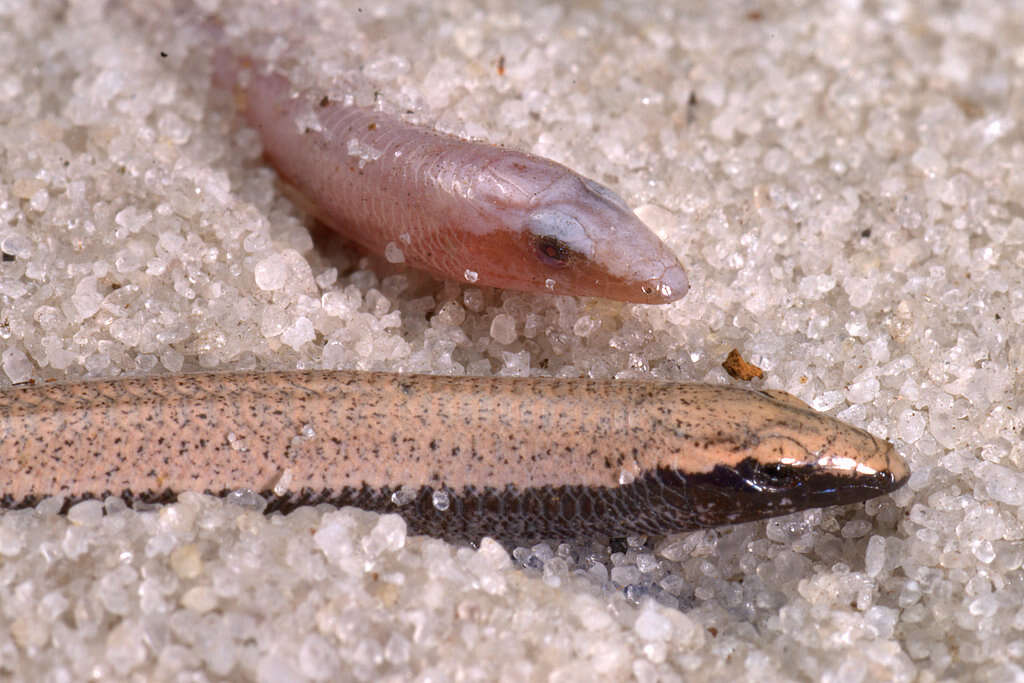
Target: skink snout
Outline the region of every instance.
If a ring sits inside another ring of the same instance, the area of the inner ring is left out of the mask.
[[[677,261],[666,266],[662,274],[658,277],[648,279],[641,284],[641,290],[645,296],[649,297],[652,303],[668,303],[682,298],[687,292],[689,288],[689,283],[685,272]],[[675,261],[674,257],[670,258]]]

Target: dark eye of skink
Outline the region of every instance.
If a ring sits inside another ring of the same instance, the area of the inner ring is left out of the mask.
[[[782,489],[794,486],[798,479],[791,467],[776,463],[766,463],[764,464],[753,464],[741,468],[740,475],[754,488],[760,490]]]
[[[562,241],[552,236],[543,235],[535,238],[535,246],[538,256],[542,262],[548,265],[558,267],[567,265],[573,253],[571,249]]]
[[[791,482],[793,478],[789,468],[785,467],[780,464],[773,463],[764,465],[759,468],[760,473],[763,478],[769,481],[773,482],[777,485],[782,485]]]

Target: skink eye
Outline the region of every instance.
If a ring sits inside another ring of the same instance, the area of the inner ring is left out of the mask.
[[[576,216],[564,210],[555,208],[542,208],[532,213],[529,217],[526,227],[532,246],[541,262],[551,267],[563,267],[578,258],[584,260],[593,258],[594,245],[580,221]]]
[[[559,267],[567,265],[572,255],[572,250],[562,241],[554,237],[546,235],[535,237],[535,246],[537,254],[541,261],[547,265],[552,266]]]
[[[745,461],[738,467],[738,472],[751,488],[760,491],[770,491],[791,488],[799,483],[799,478],[791,468],[778,463],[766,463],[762,464]]]
[[[781,486],[790,484],[795,480],[790,469],[778,463],[764,464],[759,469],[759,473],[764,480],[772,483],[777,486]]]

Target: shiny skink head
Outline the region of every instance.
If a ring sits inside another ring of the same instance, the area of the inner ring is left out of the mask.
[[[676,257],[649,228],[640,221],[621,198],[609,189],[549,160],[518,154],[489,165],[487,176],[480,181],[487,200],[496,209],[501,222],[510,228],[511,243],[501,261],[505,271],[495,276],[505,288],[599,297],[638,303],[659,304],[678,300],[688,291],[688,280]]]
[[[806,509],[861,502],[897,490],[910,476],[906,465],[890,444],[864,431],[812,410],[793,396],[779,392],[753,392],[721,386],[703,397],[708,413],[716,416],[712,424],[683,425],[690,451],[662,460],[657,476],[668,496],[675,498],[680,509],[695,510],[689,521],[695,526],[715,526],[772,517]]]

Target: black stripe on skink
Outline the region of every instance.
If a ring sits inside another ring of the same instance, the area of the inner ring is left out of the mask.
[[[734,468],[718,465],[710,473],[692,474],[663,468],[641,474],[632,483],[615,487],[563,486],[447,489],[424,487],[415,490],[401,506],[391,500],[398,489],[346,488],[337,491],[304,489],[279,497],[268,491],[260,493],[268,502],[265,512],[287,512],[301,506],[325,503],[400,514],[407,522],[411,534],[426,534],[455,541],[477,542],[484,536],[491,536],[507,544],[557,538],[565,539],[604,536],[660,535],[774,517],[809,508],[858,503],[899,488],[906,480],[896,481],[890,472],[838,476],[810,468],[774,466],[768,471],[750,458]],[[124,492],[119,494],[103,493],[95,498],[117,495],[127,502],[164,503],[173,501],[177,495],[172,491]],[[35,497],[16,501],[5,495],[0,502],[5,507],[31,507],[39,501]],[[450,499],[447,510],[438,510],[433,503],[435,490],[444,490]],[[65,501],[65,510],[78,500],[94,496]],[[225,496],[231,491],[208,492]]]

